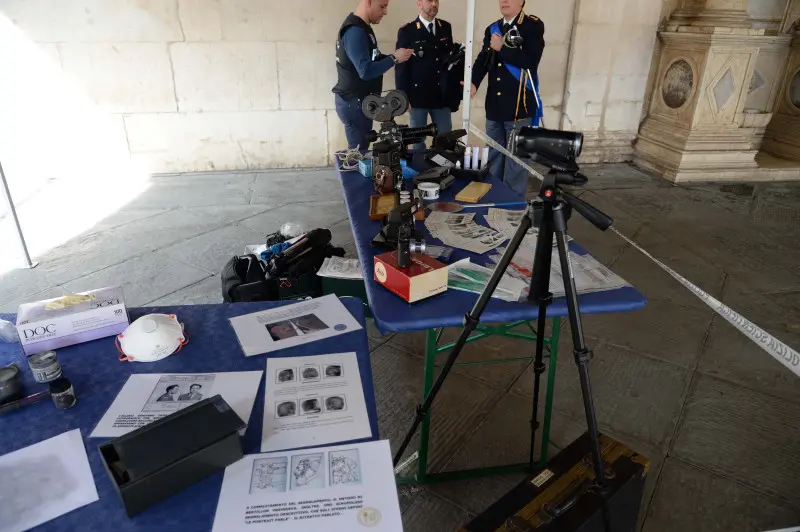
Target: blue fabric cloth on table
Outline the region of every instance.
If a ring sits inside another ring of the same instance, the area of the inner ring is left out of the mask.
[[[119,362],[112,338],[106,338],[57,350],[64,373],[72,382],[77,396],[77,404],[69,410],[56,410],[51,401],[41,402],[1,416],[0,456],[80,427],[100,500],[35,528],[44,531],[103,531],[112,529],[116,532],[140,531],[211,530],[223,476],[221,471],[193,485],[131,518],[127,517],[122,503],[104,469],[97,447],[109,439],[88,437],[132,373],[201,373],[266,370],[266,355],[244,357],[228,318],[288,304],[271,302],[129,309],[131,321],[149,313],[174,313],[184,325],[190,342],[179,353],[156,363]],[[357,331],[270,354],[273,358],[356,352],[373,436],[365,441],[378,439],[377,417],[366,329]],[[244,453],[260,453],[265,389],[262,379],[243,441]],[[14,362],[22,371],[26,395],[45,390],[47,386],[35,383],[19,344],[0,343],[0,367]],[[364,326],[363,303],[358,299],[342,298],[343,305]],[[14,316],[0,316],[15,323]]]
[[[372,273],[374,256],[383,252],[370,244],[372,239],[381,229],[380,221],[371,221],[368,217],[370,198],[374,192],[372,181],[353,171],[347,172],[337,168],[344,193],[346,207],[352,228],[359,257],[365,272],[365,282],[368,301],[377,326],[381,331],[401,332],[418,331],[441,327],[460,327],[465,314],[469,312],[477,299],[477,294],[453,290],[413,304],[409,304],[377,283]],[[642,308],[646,302],[645,297],[631,286],[615,290],[586,294],[579,296],[581,313],[588,314],[626,312]],[[492,298],[482,317],[483,323],[503,323],[521,320],[535,320],[538,315],[538,307],[524,303],[511,303]],[[486,181],[493,185],[488,194],[481,199],[481,203],[492,203],[518,201],[519,197],[501,182],[490,178]],[[475,264],[491,266],[488,256],[474,254],[461,249],[455,249],[451,262],[470,257]],[[548,309],[548,317],[567,316],[566,298],[558,297]],[[467,184],[457,180],[449,189],[443,192],[440,201],[454,201],[455,196]],[[483,217],[488,212],[488,208],[477,208],[463,211],[467,213],[476,212],[475,220],[482,225],[487,225]],[[570,249],[582,255],[589,252],[573,241],[570,245]],[[417,154],[412,165],[421,170],[425,168],[421,155]],[[426,241],[429,245],[443,245],[440,241],[431,237],[425,229]],[[424,228],[424,222],[418,221],[417,228]]]

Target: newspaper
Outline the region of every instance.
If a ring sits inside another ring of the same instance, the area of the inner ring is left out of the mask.
[[[448,267],[448,288],[471,292],[479,294],[483,292],[493,272],[492,269],[484,267],[471,263],[469,259],[464,259],[453,264]],[[511,302],[516,302],[520,300],[527,287],[524,281],[505,274],[491,297]]]
[[[630,285],[623,279],[588,254],[582,256],[570,250],[569,254],[575,279],[576,289],[579,294],[613,290]],[[522,296],[527,299],[531,280],[537,239],[535,234],[526,236],[508,268],[506,273],[511,276],[524,282],[525,286]],[[550,291],[555,297],[565,296],[564,283],[557,249],[553,247],[551,261]],[[501,248],[489,256],[491,262],[498,264],[505,248]]]
[[[346,259],[338,257],[331,257],[324,260],[317,274],[318,276],[323,277],[343,279],[363,279],[363,272],[361,268],[360,263],[357,259]]]
[[[499,209],[495,208],[490,208],[488,212],[484,217],[489,225],[491,227],[504,235],[510,240],[514,237],[523,217],[527,211]],[[533,227],[527,231],[527,235],[538,235],[538,228]],[[572,237],[567,236],[567,242],[573,241]],[[556,247],[555,239],[552,246]]]
[[[496,248],[506,241],[508,237],[493,229],[479,225],[474,221],[475,213],[459,214],[440,212],[432,212],[425,222],[426,227],[432,236],[448,246],[463,249],[478,254],[482,254]]]
[[[491,227],[504,235],[509,239],[513,238],[520,225],[522,219],[527,210],[510,210],[493,208],[489,208],[488,213],[484,217],[489,225]],[[535,231],[532,227],[527,234],[534,234]]]

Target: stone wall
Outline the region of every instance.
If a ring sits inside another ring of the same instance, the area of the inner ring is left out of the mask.
[[[582,157],[582,162],[617,161],[631,160],[632,146],[639,126],[658,25],[663,2],[654,0],[581,0],[576,18],[575,33],[571,51],[567,77],[567,94],[561,128],[585,132],[587,146]]]
[[[306,10],[282,0],[6,0],[0,3],[0,24],[20,30],[0,35],[0,63],[4,68],[0,93],[6,101],[0,105],[0,147],[10,166],[29,168],[33,157],[47,177],[58,177],[59,170],[51,161],[53,153],[67,152],[62,141],[78,142],[67,124],[81,123],[83,150],[114,138],[115,162],[122,143],[136,166],[152,172],[174,172],[328,165],[334,151],[344,146],[344,133],[334,110],[330,89],[335,82],[334,39],[341,20],[354,6],[355,0],[321,0],[305,3]],[[637,129],[663,0],[581,0],[576,14],[576,0],[529,0],[527,11],[545,20],[547,46],[540,71],[547,126],[587,132],[587,160],[630,159],[630,145]],[[416,16],[414,0],[392,0],[387,18],[376,29],[382,51],[392,52],[398,27]],[[465,27],[464,0],[441,0],[441,16],[453,22],[456,39],[463,42]],[[485,26],[499,16],[495,0],[480,0],[476,15],[476,54]],[[483,92],[473,105],[473,122],[484,127]],[[391,71],[386,77],[386,88],[395,85]],[[82,120],[76,109],[93,118]]]

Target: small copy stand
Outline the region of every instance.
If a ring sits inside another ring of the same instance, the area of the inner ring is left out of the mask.
[[[534,459],[535,435],[539,425],[537,418],[541,375],[545,369],[543,361],[544,339],[547,310],[553,299],[549,287],[553,241],[555,237],[564,285],[575,358],[580,381],[597,490],[604,495],[607,485],[598,433],[598,424],[593,402],[588,367],[592,352],[585,345],[577,293],[567,242],[567,222],[574,209],[599,229],[605,230],[612,226],[613,220],[591,205],[560,189],[559,185],[584,185],[588,179],[577,172],[577,166],[574,172],[551,170],[545,178],[537,199],[531,202],[517,230],[483,291],[471,311],[465,316],[462,331],[440,372],[439,376],[421,405],[417,407],[415,419],[393,459],[396,468],[415,433],[426,418],[436,397],[470,335],[478,326],[485,308],[530,228],[535,225],[539,227],[529,301],[538,305],[537,341],[534,362],[534,386],[530,449],[528,470],[533,472],[535,465]],[[607,505],[603,503],[603,519],[606,530],[611,530]]]

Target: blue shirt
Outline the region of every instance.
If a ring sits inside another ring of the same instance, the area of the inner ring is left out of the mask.
[[[363,28],[354,26],[347,29],[343,36],[343,40],[345,51],[357,70],[359,75],[362,80],[369,80],[377,78],[381,76],[391,68],[395,64],[390,55],[378,60],[374,60],[370,55],[369,37]]]

